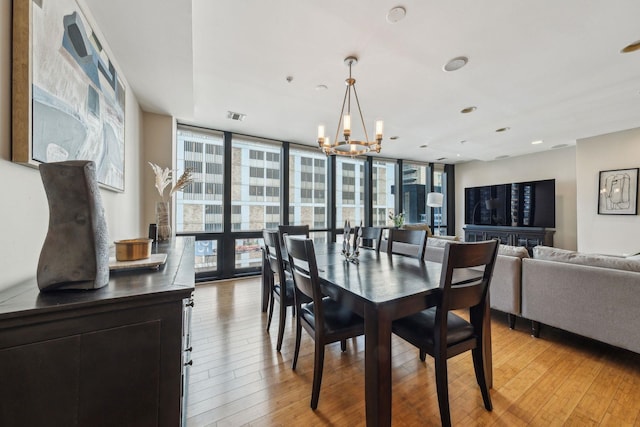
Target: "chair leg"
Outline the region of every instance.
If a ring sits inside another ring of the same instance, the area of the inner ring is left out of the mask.
[[[419,352],[420,361],[425,362],[426,358],[426,352],[424,350],[420,349]]]
[[[346,351],[346,339],[344,339],[340,341],[341,345],[341,351],[344,352]]]
[[[269,306],[269,310],[267,326],[266,328],[267,332],[269,331],[274,309],[275,299],[272,291],[270,291]]]
[[[317,409],[322,378],[323,370],[324,354],[325,348],[323,344],[316,340],[315,350],[314,365],[314,374],[312,390],[311,407],[313,410]]]
[[[278,352],[280,352],[282,345],[285,325],[287,308],[281,299],[279,310],[279,322],[278,331],[277,346],[276,348]]]
[[[479,348],[472,349],[472,354],[474,369],[477,381],[478,384],[481,390],[482,395],[484,404],[486,410],[492,411],[492,404],[490,395],[489,390],[487,386],[485,374],[484,370],[483,355],[483,350],[481,346],[477,347]]]
[[[292,362],[292,369],[295,370],[297,365],[297,362],[299,354],[301,337],[301,329],[302,331],[301,321],[298,315],[296,315],[296,328],[295,345],[294,354]],[[296,311],[299,312],[299,309]]]
[[[451,426],[448,391],[447,361],[445,357],[435,357],[435,368],[437,392],[442,427],[449,427]]]

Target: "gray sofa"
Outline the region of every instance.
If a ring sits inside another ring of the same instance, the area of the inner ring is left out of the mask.
[[[514,328],[516,317],[521,315],[521,271],[522,259],[530,257],[527,251],[524,247],[519,247],[504,245],[500,245],[490,289],[490,304],[491,308],[504,312],[508,315],[509,327]],[[425,253],[425,260],[438,262],[442,262],[445,244],[452,239],[446,239],[434,237],[428,237]]]
[[[533,258],[523,258],[522,263],[522,316],[533,321],[533,335],[538,336],[540,323],[546,324],[609,344],[640,353],[640,261],[616,257],[584,254],[550,247],[538,246],[533,249]]]

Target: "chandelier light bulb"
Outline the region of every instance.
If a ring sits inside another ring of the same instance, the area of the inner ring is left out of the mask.
[[[377,120],[375,123],[375,129],[376,139],[382,139],[384,125],[382,120]]]

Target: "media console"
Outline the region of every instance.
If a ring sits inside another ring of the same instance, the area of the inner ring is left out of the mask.
[[[539,227],[523,227],[501,226],[473,225],[467,225],[463,228],[465,236],[465,241],[472,242],[487,240],[497,238],[501,244],[516,246],[523,246],[531,253],[532,247],[540,245],[553,246],[553,236],[556,230]]]

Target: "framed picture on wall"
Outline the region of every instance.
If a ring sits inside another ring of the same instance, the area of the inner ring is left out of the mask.
[[[598,214],[617,215],[637,215],[638,183],[638,174],[639,168],[600,171],[599,175]]]
[[[70,160],[92,160],[96,163],[98,183],[105,188],[124,192],[125,116],[125,84],[96,28],[87,19],[76,0],[13,0],[13,7],[12,154],[12,161],[35,167],[42,163]]]

